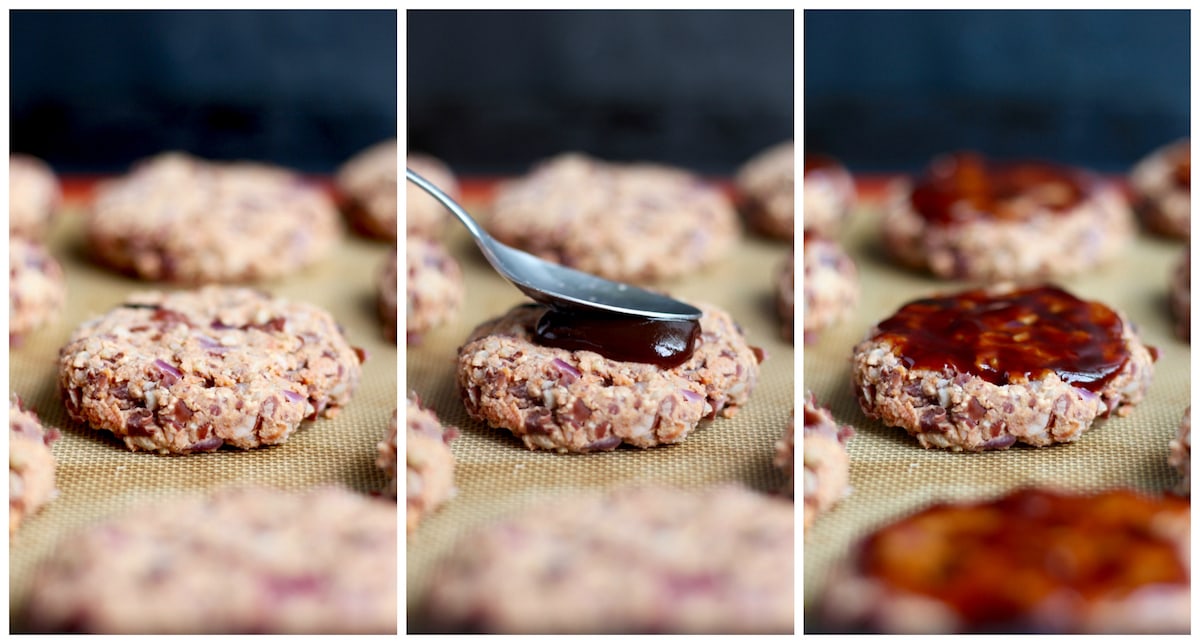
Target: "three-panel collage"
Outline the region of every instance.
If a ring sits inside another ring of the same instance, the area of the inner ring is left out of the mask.
[[[1190,634],[1190,180],[1191,10],[808,10],[796,2],[760,9],[13,9],[8,14],[9,436],[8,634],[543,635]],[[803,512],[795,501],[795,416],[803,412]]]

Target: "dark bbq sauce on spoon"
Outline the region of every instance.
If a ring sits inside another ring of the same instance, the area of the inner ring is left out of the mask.
[[[550,308],[542,315],[534,328],[534,341],[541,345],[574,351],[583,350],[592,351],[612,360],[653,364],[665,369],[677,367],[689,359],[699,342],[701,328],[698,320],[684,321],[639,318],[630,316],[592,314]]]

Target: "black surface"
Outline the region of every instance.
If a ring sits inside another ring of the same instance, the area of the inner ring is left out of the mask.
[[[44,157],[59,171],[104,172],[122,170],[138,158],[169,149],[181,149],[212,158],[244,158],[271,161],[312,172],[328,172],[358,150],[396,134],[397,24],[395,11],[15,11],[10,14],[11,149]]]
[[[853,170],[914,170],[943,151],[970,147],[1000,157],[1038,157],[1110,171],[1124,171],[1149,150],[1190,133],[1190,19],[1187,11],[806,11],[804,17],[804,88],[805,132],[808,149],[825,151],[842,159]]]
[[[729,173],[750,156],[769,145],[792,137],[794,94],[794,13],[790,11],[410,11],[407,15],[407,103],[409,147],[444,157],[458,172],[522,172],[534,161],[565,150],[581,150],[610,160],[654,160],[673,163],[708,173]]]

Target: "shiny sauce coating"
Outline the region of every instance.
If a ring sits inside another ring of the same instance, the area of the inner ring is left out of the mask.
[[[685,363],[692,355],[699,342],[701,331],[699,321],[680,321],[642,318],[614,315],[608,316],[550,308],[540,317],[534,329],[534,341],[539,344],[573,351],[584,350],[594,352],[612,360],[653,364],[662,368],[673,368]]]
[[[1055,286],[1038,286],[992,295],[980,289],[949,296],[921,299],[906,304],[894,315],[880,323],[874,339],[887,339],[908,367],[938,371],[947,368],[976,376],[1000,386],[1024,378],[1034,380],[1052,371],[1070,385],[1093,391],[1099,390],[1130,358],[1122,336],[1123,324],[1117,313],[1100,303],[1083,301]]]
[[[1047,599],[1064,594],[1084,602],[1125,597],[1129,593],[1158,584],[1178,590],[1189,586],[1189,573],[1178,544],[1158,530],[1168,518],[1186,527],[1190,513],[1188,501],[1173,497],[1148,497],[1121,489],[1083,497],[1026,488],[993,501],[977,504],[936,505],[882,529],[863,541],[856,556],[860,572],[897,589],[936,600],[949,606],[966,622],[966,630],[1015,629],[1031,619]]]
[[[1182,142],[1172,147],[1168,154],[1169,163],[1171,164],[1172,174],[1176,187],[1190,192],[1190,142]]]
[[[974,153],[957,153],[937,158],[914,184],[910,198],[914,211],[930,222],[948,224],[983,218],[1018,221],[1026,219],[1035,211],[1066,212],[1085,200],[1094,189],[1094,180],[1087,174],[1073,169],[1042,162],[994,163]]]

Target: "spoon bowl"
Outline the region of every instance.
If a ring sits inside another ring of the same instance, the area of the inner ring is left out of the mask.
[[[497,241],[488,233],[455,201],[434,185],[406,167],[406,178],[440,202],[466,227],[490,265],[503,277],[535,301],[557,309],[605,315],[618,315],[665,320],[697,320],[703,314],[698,308],[666,296],[632,285],[610,280],[550,262]]]

